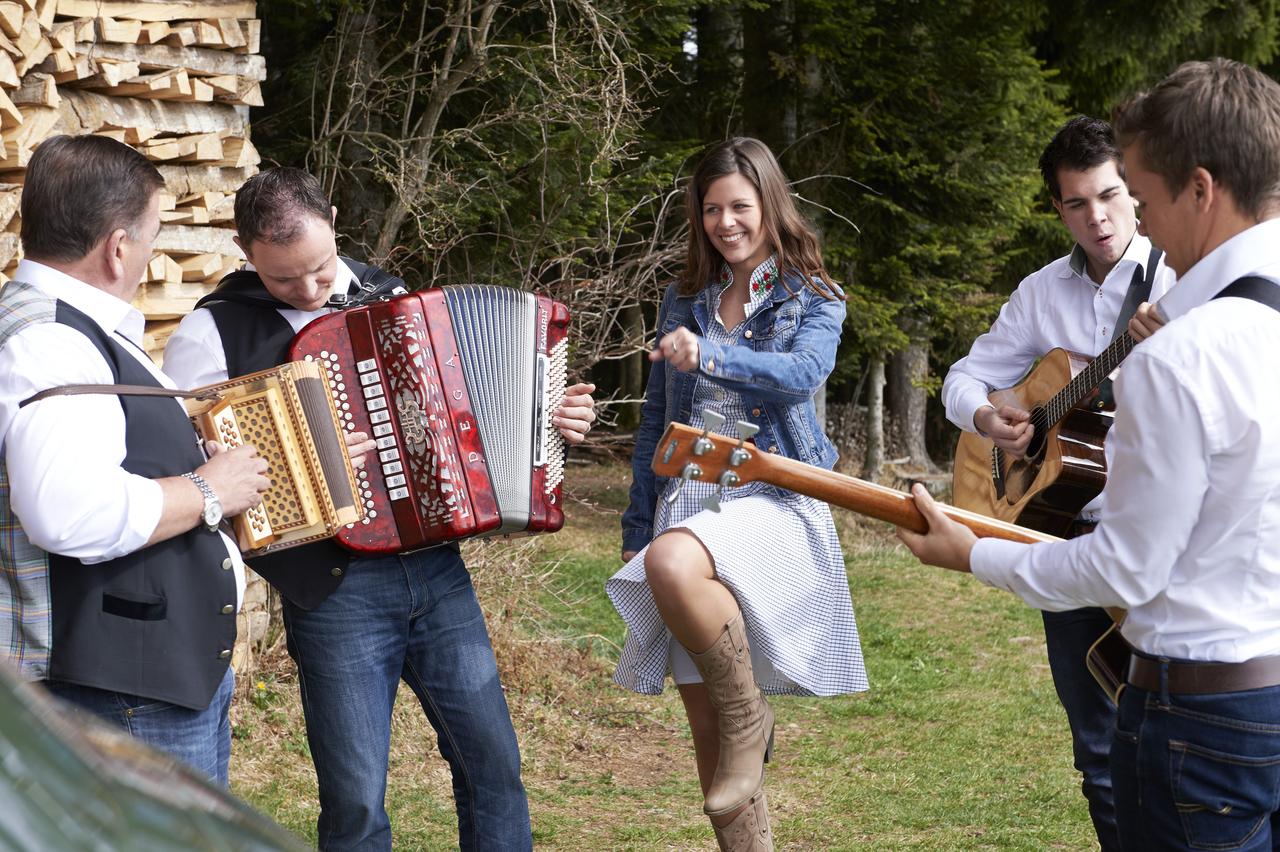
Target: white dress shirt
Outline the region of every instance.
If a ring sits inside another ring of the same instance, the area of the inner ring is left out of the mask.
[[[967,356],[954,363],[944,381],[941,394],[948,419],[961,429],[974,433],[974,413],[988,404],[990,391],[1014,386],[1044,354],[1058,347],[1092,357],[1107,348],[1116,334],[1115,324],[1131,281],[1135,266],[1147,264],[1152,245],[1148,239],[1136,233],[1124,254],[1099,286],[1087,274],[1083,250],[1076,246],[1070,254],[1056,260],[1025,278],[1002,308],[989,331],[976,338]],[[1175,274],[1160,260],[1148,300],[1154,302],[1174,286]],[[1097,498],[1082,509],[1082,516],[1096,517],[1099,506]],[[1103,447],[1109,462],[1109,441]]]
[[[1118,412],[1108,442],[1114,445],[1114,466],[1104,491],[1102,521],[1093,534],[1065,542],[1030,546],[983,538],[973,547],[972,572],[986,583],[1013,591],[1034,607],[1061,611],[1091,605],[1125,607],[1129,612],[1121,632],[1141,652],[1184,659],[1234,662],[1280,653],[1280,401],[1274,366],[1280,362],[1280,312],[1239,297],[1205,301],[1232,281],[1246,274],[1280,275],[1280,219],[1250,228],[1214,250],[1188,271],[1159,305],[1171,322],[1135,348],[1117,382]]]
[[[213,315],[208,309],[198,308],[184,317],[167,342],[164,351],[164,370],[180,387],[191,389],[224,381],[229,378],[225,352]],[[323,307],[314,311],[302,311],[294,309],[278,309],[278,313],[287,321],[296,333],[313,320],[333,312],[337,308]],[[336,274],[330,295],[346,295],[359,283],[352,270],[344,263],[340,263],[341,269],[346,271],[346,276]],[[252,271],[254,266],[246,264],[244,269]]]
[[[93,564],[114,559],[144,547],[159,523],[163,508],[162,488],[155,480],[127,472],[121,466],[126,456],[125,417],[118,398],[108,393],[51,397],[19,409],[19,402],[42,390],[66,384],[112,384],[116,380],[98,348],[79,331],[57,322],[31,324],[10,338],[0,352],[0,443],[8,469],[12,507],[28,538],[41,549]],[[89,317],[154,375],[164,387],[176,387],[146,355],[142,345],[145,318],[130,304],[48,266],[24,259],[13,277],[77,309]],[[235,567],[238,607],[244,584],[243,562],[235,545],[224,535],[224,540]]]

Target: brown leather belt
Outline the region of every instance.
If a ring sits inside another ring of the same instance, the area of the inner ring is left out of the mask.
[[[1267,656],[1238,663],[1194,662],[1168,661],[1168,692],[1172,694],[1200,694],[1237,692],[1280,685],[1280,656]],[[1128,683],[1145,691],[1160,692],[1161,660],[1135,655],[1130,660]]]

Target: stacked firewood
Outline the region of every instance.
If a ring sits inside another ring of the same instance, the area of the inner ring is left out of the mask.
[[[258,169],[259,157],[249,138],[248,107],[262,105],[260,84],[265,78],[265,61],[258,55],[260,31],[254,2],[225,0],[0,0],[0,256],[0,275],[11,276],[20,258],[18,206],[25,167],[35,146],[52,134],[104,134],[129,144],[155,162],[167,182],[161,205],[162,230],[135,305],[147,316],[148,347],[157,352],[179,320],[242,256],[233,242],[232,213],[236,188]]]

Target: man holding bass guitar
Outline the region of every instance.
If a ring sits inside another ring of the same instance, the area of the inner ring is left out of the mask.
[[[1184,64],[1154,88],[1116,109],[1116,127],[1145,232],[1165,250],[1179,283],[1157,306],[1169,324],[1134,350],[1118,380],[1113,475],[1105,486],[1102,518],[1095,534],[1070,541],[1028,545],[981,539],[949,520],[919,487],[912,494],[929,526],[928,534],[899,533],[923,562],[972,573],[985,583],[1012,591],[1035,607],[1058,610],[1092,606],[1125,607],[1124,637],[1134,649],[1114,728],[1110,752],[1119,838],[1125,850],[1272,849],[1280,842],[1280,524],[1280,405],[1274,366],[1280,359],[1280,84],[1240,63],[1219,59]]]
[[[1066,481],[1051,490],[1019,499],[1012,513],[1003,513],[1006,486],[1013,490],[1022,457],[1044,458],[1054,422],[1040,407],[1030,411],[1013,401],[994,406],[988,396],[994,388],[1011,387],[1052,350],[1061,349],[1099,359],[1093,366],[1109,372],[1128,349],[1123,329],[1139,303],[1158,300],[1175,281],[1148,239],[1138,233],[1134,203],[1126,186],[1124,167],[1111,127],[1105,121],[1079,116],[1062,127],[1047,146],[1038,163],[1055,208],[1076,242],[1071,252],[1024,278],[992,326],[950,370],[941,391],[948,418],[963,430],[986,437],[998,448],[997,459],[1008,463],[1009,482],[993,482],[990,446],[976,437],[963,439],[956,460],[956,505],[1068,538],[1091,531],[1098,518],[1098,498],[1104,480],[1098,451],[1080,461],[1080,483],[1072,483],[1065,505],[1054,505],[1068,485]],[[1113,623],[1103,608],[1089,607],[1063,612],[1044,612],[1046,643],[1052,676],[1072,732],[1075,768],[1083,774],[1082,790],[1103,852],[1118,849],[1108,756],[1115,707],[1084,665],[1089,648]],[[1098,443],[1110,422],[1110,412],[1077,413],[1091,425]],[[966,441],[983,447],[974,453],[976,473],[966,475]],[[1047,466],[1025,468],[1039,475],[1031,487],[1042,486],[1054,472]],[[1087,394],[1099,383],[1083,375],[1076,383]],[[1104,372],[1095,378],[1109,385]]]

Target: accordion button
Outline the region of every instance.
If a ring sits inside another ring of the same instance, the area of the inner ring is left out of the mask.
[[[224,570],[231,570],[233,567],[233,560],[229,557],[223,560],[220,567]]]
[[[337,567],[333,567],[330,572],[332,576],[337,577],[341,577],[343,574],[343,569]]]
[[[224,649],[218,655],[219,659],[229,659],[232,653],[230,649]]]
[[[221,613],[225,615],[232,614],[234,611],[234,605],[230,604],[225,604],[221,609]]]

